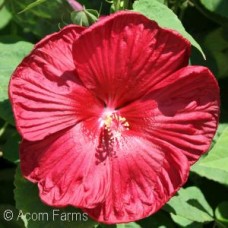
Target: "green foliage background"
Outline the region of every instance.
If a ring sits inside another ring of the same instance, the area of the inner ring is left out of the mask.
[[[72,22],[72,11],[74,16],[73,22],[76,23],[81,14],[86,23],[93,23],[99,13],[105,15],[115,11],[127,8],[141,13],[156,21],[160,26],[175,29],[188,39],[194,45],[190,61],[194,65],[204,65],[210,68],[217,78],[221,89],[221,117],[219,127],[209,153],[202,157],[192,168],[188,182],[159,212],[145,219],[133,223],[112,225],[111,227],[130,228],[186,227],[190,228],[211,227],[228,227],[228,91],[228,0],[140,0],[136,1],[116,0],[107,2],[103,0],[83,0],[79,1],[88,10],[78,15],[65,0],[54,0],[50,1],[44,0],[0,0],[0,187],[0,227],[84,227],[109,227],[108,225],[99,224],[91,220],[84,222],[73,223],[57,221],[48,222],[29,221],[25,218],[8,221],[4,221],[3,214],[7,208],[18,214],[20,209],[24,212],[36,212],[43,211],[49,213],[53,209],[40,202],[36,186],[23,179],[18,166],[19,161],[18,152],[20,137],[16,131],[10,104],[8,98],[8,82],[13,71],[20,62],[30,51],[35,43],[45,36]],[[67,208],[62,211],[70,212],[79,210]]]

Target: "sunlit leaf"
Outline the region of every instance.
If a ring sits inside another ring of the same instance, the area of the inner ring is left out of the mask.
[[[0,29],[1,29],[7,25],[10,21],[12,17],[11,13],[9,12],[3,4],[4,4],[4,0],[0,0]]]
[[[203,228],[203,223],[195,222],[191,220],[187,219],[184,217],[171,213],[171,217],[175,223],[182,227],[195,228]]]
[[[193,166],[191,170],[196,173],[209,179],[220,182],[220,183],[228,185],[228,165],[227,167],[228,161],[228,155],[227,151],[228,145],[228,125],[226,125],[223,129],[219,137],[218,135],[217,140],[214,145],[210,152]]]
[[[132,223],[122,224],[117,224],[116,228],[140,228],[142,227],[138,224],[134,222],[130,222]]]
[[[187,187],[189,188],[178,190],[178,195],[173,197],[166,205],[164,209],[172,214],[177,215],[193,222],[197,222],[202,223],[213,221],[213,211],[209,204],[207,202],[204,196],[199,188],[195,187]]]

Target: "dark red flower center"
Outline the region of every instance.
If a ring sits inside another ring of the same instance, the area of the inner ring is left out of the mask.
[[[98,144],[96,156],[98,160],[97,163],[103,162],[107,157],[114,158],[116,155],[116,151],[115,153],[114,146],[115,144],[119,144],[123,133],[126,131],[128,131],[130,126],[128,122],[125,117],[121,116],[117,111],[113,110],[108,110],[108,109],[103,112],[103,113],[101,118],[99,119],[100,125],[101,130],[99,140],[99,144]]]

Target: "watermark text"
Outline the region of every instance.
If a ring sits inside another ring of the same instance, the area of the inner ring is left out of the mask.
[[[62,210],[58,209],[54,209],[48,212],[24,212],[21,210],[18,212],[17,213],[10,209],[5,209],[7,210],[3,211],[3,219],[7,221],[15,220],[17,221],[21,219],[23,220],[32,221],[48,222],[53,221],[70,222],[77,221],[84,222],[88,221],[88,215],[87,213],[79,212],[69,212]]]

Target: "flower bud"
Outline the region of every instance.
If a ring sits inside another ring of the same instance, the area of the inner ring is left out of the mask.
[[[83,10],[77,11],[73,11],[71,14],[71,19],[74,24],[76,24],[87,27],[89,26],[98,20],[99,14],[96,10],[91,9],[87,9],[83,8]]]

